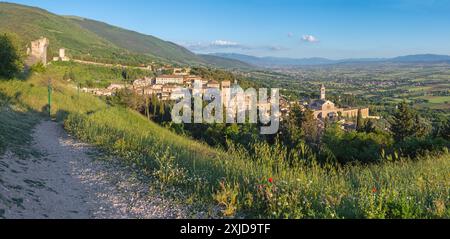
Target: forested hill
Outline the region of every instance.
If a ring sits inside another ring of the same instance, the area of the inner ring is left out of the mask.
[[[60,16],[39,8],[9,3],[0,2],[0,32],[11,32],[17,34],[24,44],[43,36],[47,37],[50,41],[49,51],[50,55],[56,55],[59,48],[66,48],[68,53],[77,58],[87,60],[93,60],[108,63],[139,64],[145,64],[153,61],[167,63],[183,65],[208,65],[218,67],[234,68],[249,67],[249,65],[239,61],[224,59],[218,57],[205,59],[201,56],[194,53],[185,48],[174,43],[162,40],[155,37],[124,29],[101,22],[77,17],[72,17]],[[224,61],[227,65],[219,65]]]

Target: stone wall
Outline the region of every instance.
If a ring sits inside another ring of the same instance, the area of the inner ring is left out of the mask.
[[[359,109],[357,108],[346,109],[344,108],[333,108],[335,109],[325,110],[316,110],[313,112],[315,118],[322,118],[326,117],[331,113],[335,113],[333,114],[338,115],[338,113],[340,113],[342,117],[349,118],[357,117]],[[360,111],[361,109],[362,118],[369,118],[369,108],[361,108]]]

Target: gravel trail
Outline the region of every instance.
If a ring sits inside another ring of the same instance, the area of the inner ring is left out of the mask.
[[[32,147],[43,155],[23,159],[16,157],[12,151],[0,157],[0,218],[103,218],[184,218],[188,217],[187,209],[164,197],[147,185],[144,180],[131,169],[116,160],[101,160],[95,159],[96,150],[88,145],[78,142],[67,135],[60,124],[49,121],[43,121],[34,130]]]

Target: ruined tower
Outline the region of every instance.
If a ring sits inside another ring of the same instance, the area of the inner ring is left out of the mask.
[[[32,41],[30,46],[27,50],[28,57],[26,61],[26,65],[31,66],[37,63],[42,62],[45,66],[47,63],[47,49],[49,44],[49,40],[45,37],[41,37],[40,39],[33,41]]]

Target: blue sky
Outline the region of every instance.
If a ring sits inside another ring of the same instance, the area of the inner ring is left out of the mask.
[[[44,0],[10,0],[12,2],[41,7],[57,14],[81,16],[101,21],[154,36],[183,45],[196,52],[204,53],[217,52],[233,52],[259,56],[274,56],[299,58],[308,57],[326,57],[334,59],[347,58],[384,57],[413,54],[429,53],[450,55],[450,0],[313,0],[309,1],[293,0],[169,0],[131,0],[127,1],[111,0],[89,0],[66,1]]]

